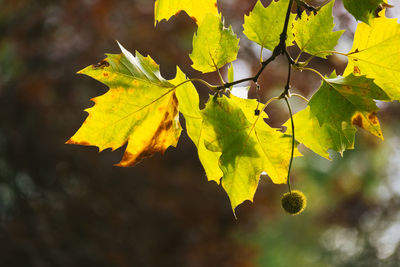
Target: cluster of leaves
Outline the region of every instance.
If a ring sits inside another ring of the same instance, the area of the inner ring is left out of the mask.
[[[209,180],[220,183],[228,195],[233,209],[246,200],[252,201],[262,172],[266,172],[273,182],[279,184],[288,183],[288,171],[293,156],[301,155],[293,146],[292,125],[289,121],[283,125],[289,129],[284,134],[281,129],[271,128],[265,121],[264,105],[253,99],[241,99],[229,93],[229,89],[244,80],[234,81],[232,65],[229,70],[227,83],[221,76],[221,84],[217,86],[198,79],[188,79],[178,67],[175,79],[167,80],[160,76],[159,67],[150,56],[145,57],[137,52],[133,55],[121,46],[122,54],[110,54],[102,61],[78,72],[100,81],[110,88],[108,92],[91,100],[96,104],[87,110],[89,114],[82,126],[67,143],[96,146],[101,151],[108,148],[114,150],[127,143],[126,150],[118,166],[132,166],[157,152],[163,153],[169,146],[176,146],[181,132],[179,113],[184,116],[188,135],[198,149],[198,155]],[[353,47],[346,55],[350,61],[342,77],[333,73],[327,78],[307,66],[313,57],[325,58],[334,53],[334,49],[343,31],[334,31],[332,12],[334,0],[319,8],[313,8],[299,0],[297,16],[290,12],[294,0],[280,0],[265,7],[259,0],[244,21],[244,35],[250,40],[273,52],[273,57],[263,61],[261,52],[261,68],[258,74],[245,80],[256,82],[266,65],[280,53],[286,53],[289,62],[288,85],[290,81],[290,68],[315,72],[323,78],[320,88],[311,98],[307,107],[293,116],[296,127],[296,140],[323,157],[329,158],[328,149],[340,152],[353,148],[357,126],[383,139],[377,115],[378,109],[374,100],[389,101],[400,99],[400,66],[400,26],[395,19],[385,18],[385,9],[388,5],[382,0],[343,0],[348,11],[361,21],[357,27]],[[198,29],[193,38],[193,49],[190,55],[193,68],[203,73],[213,72],[236,60],[239,48],[239,40],[231,27],[226,29],[222,15],[218,13],[216,0],[156,0],[155,5],[155,23],[184,11],[197,23]],[[199,110],[199,96],[192,82],[200,82],[207,85],[213,92],[204,109]],[[301,52],[293,61],[285,48],[297,44]],[[309,59],[304,62],[298,62],[302,53],[309,53]],[[287,88],[279,98],[289,98],[290,94]]]

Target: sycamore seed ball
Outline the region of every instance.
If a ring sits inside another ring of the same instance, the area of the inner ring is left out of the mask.
[[[282,196],[281,201],[282,206],[285,211],[292,215],[297,215],[301,213],[306,207],[306,198],[302,191],[296,190],[292,190],[291,193],[289,192],[286,193]]]

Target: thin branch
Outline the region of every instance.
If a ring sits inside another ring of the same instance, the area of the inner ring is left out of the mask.
[[[289,3],[287,10],[283,29],[280,35],[280,40],[279,44],[275,47],[271,56],[267,59],[261,63],[261,67],[260,69],[255,76],[235,81],[226,83],[222,85],[217,87],[217,90],[220,90],[228,88],[234,85],[248,81],[252,81],[255,83],[257,82],[259,77],[262,73],[268,64],[275,60],[276,57],[282,54],[286,55],[287,58],[291,66],[294,62],[292,58],[291,58],[286,49],[287,30],[289,25],[289,21],[291,10],[294,0],[290,0]]]
[[[326,78],[318,71],[314,69],[310,68],[300,68],[301,71],[305,70],[313,72],[320,76],[323,80],[326,80]]]
[[[211,90],[215,92],[218,92],[217,86],[212,85],[205,81],[201,79],[196,78],[192,78],[182,82],[174,87],[173,90],[182,85],[188,82],[197,82],[201,83],[206,86]]]
[[[292,133],[291,156],[288,169],[287,182],[289,192],[291,193],[291,189],[290,176],[291,169],[294,155],[295,135],[294,126],[293,116],[290,104],[286,95],[284,98],[288,108],[290,116],[291,121]]]
[[[273,97],[267,101],[264,105],[262,109],[262,111],[266,111],[265,110],[269,104],[276,100],[280,100],[280,98],[278,97]]]
[[[292,97],[290,96],[295,96],[300,98],[307,102],[308,104],[309,100],[307,98],[299,94],[294,93],[290,93],[290,95],[288,96]]]

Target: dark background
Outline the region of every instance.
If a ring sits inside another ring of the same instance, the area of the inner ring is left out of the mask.
[[[331,163],[304,149],[305,157],[294,160],[293,185],[308,195],[308,208],[301,216],[290,217],[281,210],[279,200],[287,186],[274,184],[266,177],[262,177],[254,203],[246,202],[237,209],[238,220],[234,219],[227,196],[220,186],[207,180],[198,159],[195,147],[184,132],[176,149],[169,148],[164,156],[156,155],[131,168],[112,167],[120,160],[124,149],[99,153],[97,148],[63,144],[77,131],[86,116],[84,109],[93,105],[89,99],[108,91],[105,86],[85,76],[75,75],[77,71],[104,58],[104,53],[120,53],[115,40],[120,41],[128,50],[150,55],[158,63],[165,78],[173,78],[176,64],[191,77],[202,77],[213,83],[219,82],[215,74],[201,75],[190,67],[191,40],[197,27],[184,12],[154,28],[153,11],[154,0],[0,0],[0,266],[46,266],[245,266],[298,267],[349,266],[400,266],[400,260],[400,152],[400,127],[399,123],[400,107],[397,103],[379,103],[383,110],[379,115],[386,140],[382,142],[360,131],[356,141],[356,150],[345,152],[343,158],[333,152]],[[239,61],[235,64],[236,78],[257,72],[259,48],[248,41],[242,34],[243,15],[251,10],[255,0],[222,0],[217,3],[228,24],[232,24],[241,39]],[[260,80],[262,101],[280,93],[286,80],[286,62],[279,58],[265,70]],[[348,29],[337,48],[344,52],[349,51],[356,24],[337,0],[334,12],[337,29]],[[314,74],[294,72],[292,83],[294,91],[310,96],[320,82]],[[347,60],[333,55],[326,60],[316,59],[311,64],[325,75],[335,69],[341,74]],[[278,127],[289,117],[282,103],[274,103],[268,109],[271,125]],[[204,104],[208,91],[200,85],[198,89]],[[295,110],[305,107],[301,100],[293,99]],[[391,17],[400,14],[398,7],[389,12]],[[293,47],[290,51],[294,56],[298,51]],[[252,87],[249,96],[256,97]]]

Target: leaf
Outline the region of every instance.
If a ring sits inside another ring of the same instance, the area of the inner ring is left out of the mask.
[[[301,51],[324,58],[331,53],[319,53],[323,51],[330,51],[334,49],[340,37],[344,31],[338,31],[334,32],[332,31],[334,26],[332,12],[334,1],[332,1],[320,9],[316,16],[312,12],[308,17],[305,11],[300,18],[293,23],[293,31],[295,36],[294,39]]]
[[[280,41],[280,35],[283,29],[287,10],[289,4],[289,0],[281,0],[277,2],[272,1],[270,5],[265,9],[260,0],[258,0],[250,14],[244,18],[244,33],[248,39],[255,42],[261,46],[270,50],[273,51]],[[287,38],[286,43],[288,47],[293,44],[292,23],[296,15],[292,14],[290,15],[289,26],[287,32]]]
[[[286,183],[288,167],[291,153],[291,139],[285,136],[280,132],[268,126],[263,119],[268,117],[263,111],[258,117],[255,113],[255,110],[261,108],[256,100],[242,99],[231,95],[230,98],[224,97],[212,97],[207,104],[205,109],[202,111],[204,120],[203,125],[204,140],[207,148],[212,151],[222,153],[219,160],[220,166],[223,173],[223,177],[221,182],[230,199],[233,211],[240,204],[246,200],[252,201],[259,181],[260,174],[265,170],[273,182],[279,184]],[[296,151],[296,157],[300,154]]]
[[[203,127],[203,118],[199,106],[199,96],[191,81],[180,86],[176,90],[176,94],[179,104],[180,111],[184,116],[186,124],[186,130],[189,136],[198,149],[198,156],[205,170],[208,180],[217,182],[219,184],[223,174],[219,167],[219,158],[221,154],[220,152],[213,152],[207,149],[206,148],[204,143],[202,127]],[[185,75],[178,69],[176,77],[171,83],[175,84],[179,84],[186,81]]]
[[[155,17],[155,24],[163,20],[164,19],[168,20],[174,15],[176,15],[182,11],[184,11],[199,25],[201,24],[206,14],[210,13],[218,15],[217,0],[203,0],[199,1],[187,0],[156,0],[155,5],[154,11]]]
[[[328,149],[332,149],[341,153],[345,150],[354,148],[354,136],[355,130],[350,127],[349,129],[342,129],[338,130],[326,123],[320,126],[318,120],[314,114],[310,113],[310,108],[308,105],[306,109],[299,111],[293,116],[295,128],[295,139],[316,153],[325,158],[330,159],[329,156]],[[283,125],[287,127],[287,132],[291,133],[291,126],[290,119]]]
[[[324,80],[320,88],[311,99],[308,108],[294,115],[295,128],[297,140],[318,154],[329,159],[328,148],[342,153],[347,149],[354,149],[354,139],[356,130],[355,125],[384,140],[380,127],[378,119],[376,115],[379,110],[373,99],[382,100],[388,100],[389,98],[372,80],[362,76],[359,77],[352,75],[345,77],[336,77]],[[284,124],[291,130],[290,122],[289,121]]]
[[[373,19],[369,25],[363,23],[359,23],[356,30],[353,46],[348,55],[349,62],[344,74],[345,75],[352,73],[355,75],[365,75],[370,78],[389,95],[392,100],[400,100],[400,48],[400,24],[397,23],[397,19],[390,19],[386,18],[383,10],[380,14],[381,17]]]
[[[355,17],[355,19],[362,21],[368,24],[369,24],[370,20],[374,18],[375,16],[375,11],[379,6],[381,4],[385,1],[381,0],[362,0],[364,1],[356,0],[343,0],[343,4],[344,6],[348,11],[350,13]]]
[[[105,84],[110,88],[108,92],[91,100],[95,103],[93,107],[86,109],[88,116],[78,131],[66,143],[71,144],[78,144],[98,147],[100,151],[109,148],[114,150],[128,143],[122,159],[118,166],[133,166],[141,160],[157,152],[163,153],[169,146],[176,146],[181,132],[181,127],[179,123],[178,102],[175,93],[175,85],[161,77],[158,65],[149,57],[144,57],[137,52],[135,57],[121,46],[122,54],[116,55],[110,54],[100,63],[87,67],[78,73],[89,76]]]
[[[197,34],[194,35],[193,40],[193,50],[190,57],[193,62],[193,68],[202,72],[202,73],[213,72],[236,59],[239,48],[238,44],[239,40],[234,33],[231,26],[229,28],[225,28],[219,15],[207,14],[198,29]]]

